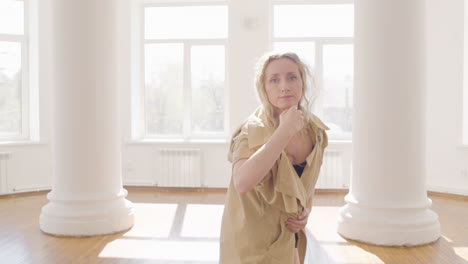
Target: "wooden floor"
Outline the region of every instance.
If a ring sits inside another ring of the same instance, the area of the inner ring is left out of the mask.
[[[0,263],[11,264],[22,263],[46,264],[65,263],[172,263],[176,264],[187,263],[217,263],[220,222],[225,195],[224,191],[196,192],[179,191],[173,192],[129,188],[128,199],[135,203],[135,225],[131,230],[112,235],[84,238],[74,238],[56,237],[43,234],[39,229],[39,216],[41,208],[47,201],[45,192],[27,195],[0,197]],[[319,193],[315,196],[315,202],[308,225],[310,246],[308,253],[310,264],[334,264],[338,263],[357,264],[383,263],[390,264],[457,264],[468,263],[468,200],[431,195],[434,211],[439,214],[442,231],[442,237],[433,244],[409,248],[393,248],[373,246],[346,240],[336,233],[336,217],[338,210],[343,204],[343,193]]]

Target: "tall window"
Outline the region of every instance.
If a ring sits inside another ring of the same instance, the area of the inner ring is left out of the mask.
[[[28,38],[26,24],[26,11],[27,1],[13,0],[2,0],[0,3],[0,140],[7,140],[24,139],[28,137],[28,116],[27,77],[28,61],[27,50]]]
[[[335,139],[350,139],[352,130],[353,74],[353,45],[354,23],[354,9],[351,1],[335,1],[329,4],[314,4],[310,1],[296,1],[289,3],[282,1],[272,0],[272,45],[274,50],[286,50],[296,52],[308,65],[313,77],[312,86],[316,88],[308,95],[312,102],[313,112],[318,114],[330,128],[329,135]]]
[[[192,2],[188,5],[172,5],[168,4],[143,6],[142,52],[143,56],[141,63],[144,82],[141,85],[144,99],[144,133],[143,138],[175,138],[180,139],[209,138],[221,138],[225,137],[227,127],[226,108],[226,55],[228,31],[228,5],[218,1],[214,4],[208,4],[206,2],[199,4]]]

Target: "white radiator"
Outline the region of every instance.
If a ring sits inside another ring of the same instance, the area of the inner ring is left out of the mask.
[[[320,175],[316,185],[316,189],[337,189],[348,188],[349,181],[347,175],[345,175],[345,161],[344,150],[326,150],[324,154],[323,163],[321,167]]]
[[[4,194],[9,192],[8,189],[8,161],[11,157],[11,153],[7,152],[0,152],[0,194]]]
[[[157,151],[157,163],[155,185],[162,187],[200,187],[204,186],[204,182],[202,178],[201,167],[201,153],[200,149],[190,148],[162,148]]]

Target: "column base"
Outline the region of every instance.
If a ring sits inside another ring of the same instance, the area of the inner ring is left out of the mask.
[[[367,205],[363,206],[358,203],[349,203],[341,208],[338,218],[338,233],[345,238],[369,244],[384,246],[414,246],[426,244],[436,241],[440,236],[440,226],[437,214],[428,208],[431,203],[428,199],[428,205],[410,207],[406,206],[396,207],[374,207]]]
[[[49,203],[42,208],[40,219],[40,228],[44,233],[61,236],[90,236],[110,234],[128,230],[134,225],[133,204],[125,198],[128,192],[123,188],[118,196],[114,197],[109,197],[101,199],[87,199],[65,200],[60,200],[54,197],[53,192],[48,194]]]

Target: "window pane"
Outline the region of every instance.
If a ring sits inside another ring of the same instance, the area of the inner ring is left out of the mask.
[[[347,4],[343,4],[339,5],[274,5],[274,37],[353,37],[354,17],[354,12],[353,5]]]
[[[199,132],[224,132],[224,93],[225,71],[225,53],[224,46],[216,45],[218,46],[195,46],[191,48],[191,68],[192,90],[192,131],[196,133]]]
[[[0,34],[24,34],[23,1],[9,0],[0,0]]]
[[[22,122],[21,109],[22,109],[21,102],[21,44],[12,42],[0,42],[0,136],[15,135],[21,134],[21,126]]]
[[[324,120],[330,128],[332,133],[350,137],[352,129],[352,116],[353,94],[353,45],[325,45],[323,51],[324,73],[324,89],[323,114]]]
[[[315,43],[313,42],[275,42],[274,45],[274,50],[281,51],[290,51],[295,53],[299,56],[302,61],[306,63],[309,68],[310,71],[313,72],[315,68]]]
[[[183,134],[183,105],[184,101],[183,88],[183,44],[147,44],[145,48],[145,111],[146,133],[151,134],[166,135]]]
[[[151,7],[145,8],[145,39],[180,39],[184,38],[188,39],[195,38],[207,39],[214,38],[227,38],[228,22],[228,11],[226,6],[193,6],[185,7]]]

